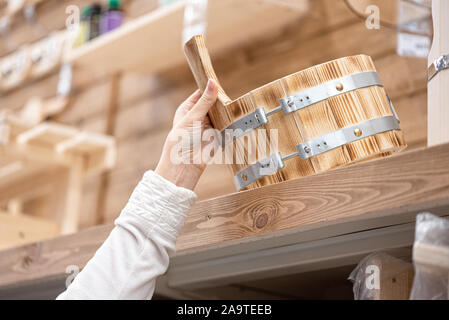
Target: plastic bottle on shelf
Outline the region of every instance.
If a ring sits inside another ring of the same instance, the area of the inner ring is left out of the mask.
[[[73,47],[78,47],[80,46],[89,40],[89,20],[91,12],[91,6],[86,6],[88,7],[84,7],[82,11],[82,15],[80,23],[77,37],[73,45]]]
[[[100,28],[101,14],[102,8],[100,4],[96,3],[94,3],[91,7],[91,11],[89,21],[89,38],[87,39],[91,40],[99,36],[100,34]]]
[[[113,30],[119,27],[123,24],[124,16],[121,6],[120,0],[108,0],[107,5],[107,9],[103,14],[101,20],[100,30],[101,34],[103,34]]]

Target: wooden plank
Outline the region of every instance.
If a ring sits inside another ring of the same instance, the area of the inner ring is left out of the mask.
[[[21,214],[15,215],[5,212],[0,212],[0,249],[3,250],[7,248],[15,247],[26,244],[54,237],[59,235],[59,226],[54,222],[47,220],[28,216]]]
[[[87,164],[86,168],[86,172],[101,170],[107,168],[111,168],[115,163],[116,156],[115,145],[115,140],[109,136],[81,131],[74,127],[48,122],[33,126],[27,127],[7,116],[4,125],[10,132],[6,138],[6,148],[3,150],[6,155],[16,156],[16,158],[27,158],[40,159],[44,162],[52,164],[62,164],[70,167],[71,163],[75,161],[78,156],[86,157]]]
[[[356,220],[362,223],[366,220],[377,219],[384,225],[404,218],[404,214],[410,213],[421,208],[430,208],[434,206],[449,205],[449,168],[446,161],[449,156],[449,144],[438,147],[419,149],[383,159],[371,161],[321,174],[274,185],[252,191],[239,193],[198,203],[189,215],[176,244],[179,251],[220,244],[227,241],[282,232],[282,231],[297,232],[310,226],[340,224]]]
[[[120,87],[122,76],[121,74],[116,74],[111,77],[110,84],[109,102],[108,100],[109,107],[107,115],[106,124],[105,134],[115,136],[119,104],[120,92]],[[103,172],[100,178],[98,189],[98,193],[96,215],[96,224],[104,224],[106,220],[105,219],[105,203],[107,195],[109,188],[110,172]]]
[[[243,250],[229,251],[237,248],[240,244],[228,247],[215,247],[203,252],[176,255],[171,257],[170,266],[167,273],[170,285],[174,288],[190,289],[208,288],[235,283],[250,282],[262,283],[264,279],[270,279],[319,271],[357,265],[363,258],[373,252],[388,252],[397,256],[398,254],[405,255],[410,259],[414,235],[415,222],[399,225],[327,237],[311,236],[306,240],[286,245],[278,245],[264,250],[263,245],[273,239],[258,239],[259,246],[257,250]]]
[[[449,127],[447,124],[449,121],[449,90],[446,89],[449,87],[449,70],[444,70],[435,76],[428,84],[428,146],[449,142]],[[432,4],[433,8],[434,36],[431,50],[429,56],[428,64],[431,65],[435,60],[444,55],[449,55],[449,43],[446,36],[449,34],[449,2],[442,0],[433,0]]]
[[[103,242],[112,229],[112,225],[106,226],[98,227],[77,233],[48,241],[41,242],[1,252],[0,266],[0,285],[10,284],[25,281],[29,281],[47,277],[57,276],[65,273],[67,266],[71,265],[84,266]]]
[[[63,217],[62,221],[61,232],[63,234],[69,234],[78,231],[79,226],[80,214],[80,210],[82,199],[82,194],[83,180],[86,168],[85,167],[84,158],[80,156],[77,156],[72,165],[69,169],[69,177],[66,196],[66,203]]]
[[[442,245],[429,244],[423,243],[418,243],[414,245],[413,252],[413,259],[415,263],[433,268],[440,270],[442,269],[449,273],[449,248]]]
[[[183,0],[168,6],[162,7],[127,24],[120,28],[70,52],[66,60],[74,63],[76,67],[86,72],[111,73],[128,70],[143,71],[141,66],[145,65],[145,72],[162,70],[180,63],[184,60],[181,49],[184,11],[187,1]],[[297,19],[302,13],[298,10],[288,10],[280,6],[257,1],[211,0],[208,5],[208,27],[207,32],[212,52],[216,52],[237,44],[247,39],[259,36],[272,31]],[[133,51],[128,48],[135,48]],[[263,25],[259,21],[264,21]]]
[[[16,140],[18,144],[25,144],[41,146],[48,146],[51,148],[57,144],[69,138],[70,138],[79,131],[75,128],[56,124],[44,123],[37,126],[33,127],[17,136]]]

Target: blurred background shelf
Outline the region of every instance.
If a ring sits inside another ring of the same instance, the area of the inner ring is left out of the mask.
[[[114,138],[99,134],[84,132],[70,126],[50,122],[46,122],[33,126],[31,126],[13,117],[8,116],[0,117],[0,133],[2,149],[1,153],[3,164],[3,174],[8,176],[8,180],[2,179],[2,183],[13,184],[15,180],[13,176],[15,172],[7,172],[4,166],[9,166],[16,161],[23,161],[23,169],[26,170],[26,164],[35,164],[42,163],[47,166],[51,165],[55,166],[72,167],[79,156],[83,160],[83,172],[89,174],[109,169],[113,167],[116,159],[115,142]],[[7,162],[8,158],[11,162]],[[19,172],[23,170],[16,170]]]
[[[5,248],[58,235],[77,231],[79,226],[80,205],[84,179],[89,175],[99,174],[115,166],[116,156],[115,138],[104,135],[84,132],[70,126],[46,122],[36,125],[30,125],[10,115],[5,114],[0,119],[0,187],[10,193],[9,199],[4,203],[0,203],[7,211],[2,213],[1,221],[6,223],[7,232],[2,232],[0,247]],[[60,171],[68,172],[61,180],[67,180],[57,191],[51,186],[40,185],[37,176],[47,177],[53,175],[57,176]],[[57,202],[65,198],[65,209],[59,208],[62,212],[51,219],[52,211],[56,209],[49,204]],[[33,186],[33,181],[37,182],[38,186]]]
[[[182,47],[182,40],[184,17],[184,10],[188,1],[182,0],[156,10],[127,23],[122,27],[69,52],[66,61],[74,64],[76,68],[89,73],[104,73],[109,74],[123,71],[144,72],[157,72],[185,62]],[[209,50],[213,54],[269,33],[276,32],[281,28],[297,20],[308,10],[308,0],[298,1],[295,9],[285,7],[275,4],[258,0],[241,1],[237,0],[211,0],[208,5],[207,26],[207,39]]]

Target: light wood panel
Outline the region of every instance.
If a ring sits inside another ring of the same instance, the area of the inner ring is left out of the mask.
[[[449,142],[449,126],[447,125],[449,121],[449,90],[446,89],[449,87],[449,70],[444,70],[435,76],[428,84],[428,146]],[[449,43],[446,36],[449,34],[449,2],[442,0],[433,0],[432,3],[433,8],[434,36],[431,51],[430,51],[428,64],[431,65],[435,60],[444,55],[449,55]]]

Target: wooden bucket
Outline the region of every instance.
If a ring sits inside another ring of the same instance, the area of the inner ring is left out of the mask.
[[[365,54],[343,58],[312,67],[277,80],[254,90],[235,100],[231,100],[220,86],[218,101],[209,113],[213,127],[221,132],[227,152],[231,152],[234,162],[230,164],[238,190],[250,189],[323,172],[349,164],[370,159],[387,156],[406,147],[403,134],[399,127],[399,120],[377,74],[371,58]],[[204,91],[208,78],[218,81],[202,36],[195,36],[186,43],[185,50],[186,56],[199,88]],[[257,156],[254,162],[254,148],[249,146],[260,145],[260,129],[264,129],[268,141],[263,142],[269,151],[267,155]],[[239,128],[238,134],[227,136],[224,131]]]

